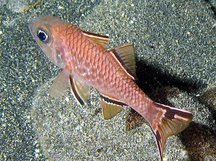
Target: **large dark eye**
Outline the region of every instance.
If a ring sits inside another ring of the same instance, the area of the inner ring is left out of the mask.
[[[42,41],[42,42],[47,43],[49,39],[48,34],[44,31],[40,29],[39,29],[37,33],[38,38]]]

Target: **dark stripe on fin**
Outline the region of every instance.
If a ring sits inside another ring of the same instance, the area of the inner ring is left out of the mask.
[[[179,133],[185,129],[190,123],[192,121],[192,117],[193,117],[191,113],[187,111],[175,108],[165,105],[157,103],[153,103],[152,109],[153,108],[158,112],[153,116],[155,116],[150,122],[152,130],[156,138],[158,149],[159,147],[159,151],[161,160],[163,160],[163,154],[165,147],[166,142],[168,137],[172,135],[175,135]]]
[[[127,105],[113,98],[111,98],[102,94],[101,93],[101,98],[102,98],[107,102],[111,102],[118,105],[123,106]]]
[[[83,105],[87,103],[87,101],[90,91],[90,87],[87,85],[83,83],[76,80],[70,76],[69,78],[72,92],[75,97],[80,104]]]
[[[70,77],[70,81],[71,89],[74,95],[78,102],[82,105],[84,105],[84,102],[80,97],[76,91],[75,86],[73,80],[73,79],[70,75],[69,79]]]

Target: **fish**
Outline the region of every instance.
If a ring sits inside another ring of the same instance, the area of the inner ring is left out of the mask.
[[[142,116],[146,121],[150,127],[154,135],[159,151],[159,157],[162,161],[168,136],[169,137],[178,134],[188,127],[193,117],[191,112],[155,102],[146,95],[135,82],[136,78],[136,73],[135,50],[132,44],[125,44],[109,50],[106,47],[110,40],[109,37],[85,31],[76,25],[64,21],[57,17],[51,16],[41,16],[29,23],[29,30],[34,39],[45,54],[50,60],[52,62],[62,70],[55,79],[48,92],[52,97],[59,97],[68,88],[70,88],[72,93],[80,105],[87,105],[91,87],[95,89],[100,93],[100,105],[102,109],[102,113],[105,120],[111,119],[125,108],[130,107]]]

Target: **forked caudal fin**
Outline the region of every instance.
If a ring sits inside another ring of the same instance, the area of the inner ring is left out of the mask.
[[[153,107],[151,108],[156,108],[157,113],[158,112],[152,120],[150,121],[151,127],[156,138],[158,149],[159,147],[159,151],[160,155],[162,161],[163,159],[163,152],[165,148],[166,141],[169,136],[177,134],[184,130],[189,124],[192,120],[192,116],[193,117],[191,113],[187,111],[175,108],[165,105],[157,103],[153,103]]]

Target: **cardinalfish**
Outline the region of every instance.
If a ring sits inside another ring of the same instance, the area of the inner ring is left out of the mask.
[[[101,106],[104,119],[110,119],[116,115],[125,107],[130,107],[143,116],[151,128],[156,140],[161,160],[163,160],[163,154],[166,142],[169,136],[178,134],[186,128],[192,120],[192,114],[186,110],[179,109],[155,102],[148,97],[138,86],[135,82],[136,74],[136,68],[134,52],[134,48],[132,44],[128,44],[117,47],[111,50],[107,50],[106,46],[109,42],[109,37],[87,32],[80,29],[79,27],[63,21],[58,18],[50,16],[47,16],[38,18],[29,25],[30,32],[35,40],[46,55],[55,65],[62,69],[61,73],[57,77],[50,88],[49,93],[54,97],[59,96],[69,85],[74,96],[81,105],[85,105],[87,102],[91,87],[95,88],[100,94],[100,106]]]

